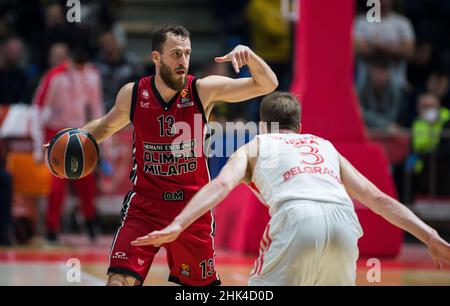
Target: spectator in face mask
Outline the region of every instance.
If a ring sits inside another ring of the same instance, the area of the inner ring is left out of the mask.
[[[441,106],[441,102],[438,97],[430,93],[419,95],[417,111],[419,116],[414,120],[412,127],[412,137],[411,141],[412,147],[412,151],[406,162],[406,167],[407,171],[413,174],[413,191],[421,193],[428,193],[432,192],[430,185],[430,176],[437,176],[439,170],[432,166],[431,160],[439,158],[439,147],[442,140],[442,134],[443,128],[450,119],[450,111],[446,108]],[[435,188],[433,192],[437,190]]]
[[[441,107],[441,102],[434,94],[424,94],[419,96],[418,107],[418,117],[414,120],[412,128],[412,144],[414,153],[420,154],[429,153],[435,150],[439,144],[440,141],[442,128],[450,118],[450,112],[447,108]]]
[[[438,192],[440,194],[442,178],[446,171],[444,166],[445,162],[442,158],[440,151],[441,142],[445,139],[442,134],[444,126],[449,123],[450,113],[449,109],[441,106],[441,102],[437,96],[430,93],[419,95],[418,102],[418,116],[414,121],[412,127],[412,152],[409,156],[406,163],[407,169],[413,173],[413,190],[417,193],[434,193]],[[434,188],[429,184],[432,177],[437,184]],[[444,159],[449,159],[447,155]]]

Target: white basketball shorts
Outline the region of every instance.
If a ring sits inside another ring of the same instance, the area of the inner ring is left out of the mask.
[[[357,242],[363,233],[353,207],[337,204],[309,201],[291,201],[282,205],[273,216],[267,226],[261,241],[260,255],[256,260],[249,281],[250,286],[262,285],[267,286],[318,285],[355,285],[356,271],[356,261],[359,254]]]

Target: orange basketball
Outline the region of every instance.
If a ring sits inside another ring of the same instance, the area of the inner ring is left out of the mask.
[[[59,177],[69,179],[77,179],[85,177],[95,170],[98,160],[98,146],[94,137],[87,132],[74,128],[73,128],[60,131],[53,137],[49,144],[46,154],[46,160],[47,166],[52,174]]]

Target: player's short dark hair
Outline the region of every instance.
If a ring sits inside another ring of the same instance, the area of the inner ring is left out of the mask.
[[[182,25],[168,24],[164,24],[153,29],[152,34],[152,51],[155,51],[162,52],[162,46],[165,42],[167,39],[169,33],[184,38],[190,38],[190,34],[188,30],[183,26]]]
[[[260,107],[260,118],[262,122],[270,123],[271,122],[279,122],[279,129],[287,129],[292,130],[297,132],[300,128],[301,116],[301,105],[299,101],[296,96],[288,92],[283,92],[277,91],[272,93],[265,96],[262,100]]]

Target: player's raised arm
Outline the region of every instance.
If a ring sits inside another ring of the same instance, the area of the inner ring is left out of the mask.
[[[249,48],[245,46],[239,45],[226,55],[214,58],[216,62],[223,63],[230,62],[237,74],[244,65],[248,65],[252,77],[235,79],[216,75],[206,77],[198,80],[197,84],[200,97],[205,108],[212,102],[216,101],[237,102],[246,100],[272,92],[278,85],[278,81],[275,74],[263,59],[258,56]]]
[[[159,231],[155,231],[145,236],[139,238],[131,243],[135,246],[142,246],[151,244],[156,246],[176,240],[179,235],[191,224],[205,213],[216,206],[242,181],[249,182],[251,178],[249,163],[249,156],[256,156],[257,145],[257,141],[254,140],[249,143],[239,148],[230,158],[217,177],[202,188],[191,200],[183,210],[174,220],[169,226]]]
[[[130,112],[132,93],[133,87],[133,83],[128,83],[121,88],[117,96],[115,105],[112,108],[107,114],[102,117],[92,121],[79,129],[89,132],[95,138],[98,143],[102,142],[104,139],[112,135],[130,123]]]
[[[391,223],[412,234],[428,246],[430,254],[437,266],[442,268],[442,263],[446,263],[450,264],[450,245],[440,237],[436,231],[421,220],[410,210],[405,206],[396,200],[381,191],[357,170],[351,164],[348,160],[340,156],[341,179],[349,195],[354,198]]]

